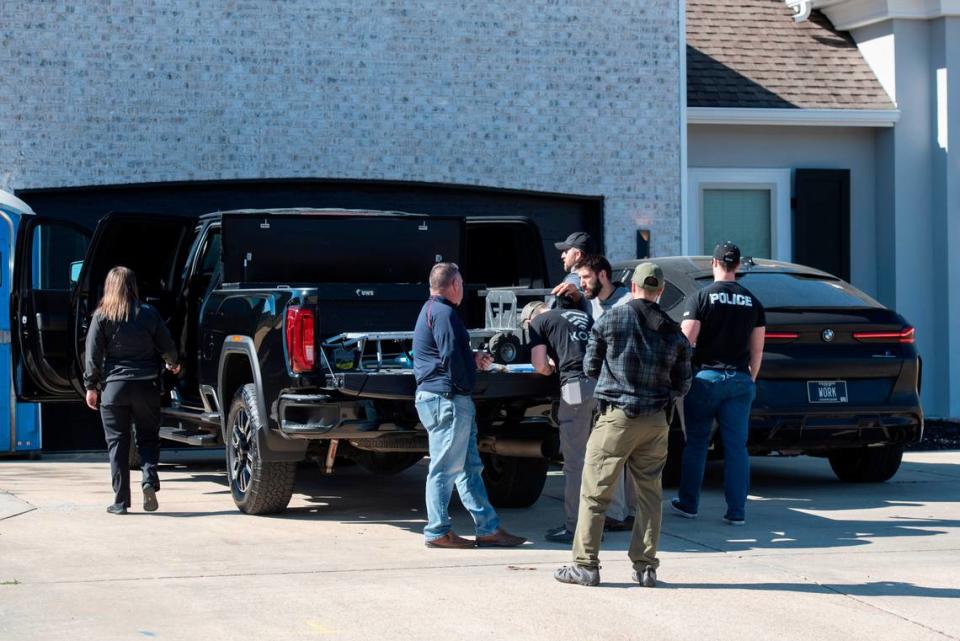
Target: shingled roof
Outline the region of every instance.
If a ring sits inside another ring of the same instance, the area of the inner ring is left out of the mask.
[[[812,12],[808,21],[796,23],[783,0],[686,0],[687,24],[687,102],[689,107],[795,108],[814,109],[896,109],[894,105],[847,32],[838,32],[819,11]]]

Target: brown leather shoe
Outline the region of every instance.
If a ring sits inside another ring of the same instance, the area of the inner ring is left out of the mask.
[[[425,542],[425,546],[429,548],[458,549],[466,549],[475,547],[475,542],[461,537],[451,530],[446,534],[440,537]]]
[[[477,547],[516,547],[522,545],[527,540],[523,537],[513,535],[500,528],[493,533],[488,535],[477,535],[476,542]]]

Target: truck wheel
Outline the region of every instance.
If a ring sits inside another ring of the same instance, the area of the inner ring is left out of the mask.
[[[397,474],[413,466],[423,458],[424,453],[408,452],[375,452],[359,450],[349,455],[351,459],[368,472],[379,475],[392,475]]]
[[[232,402],[226,424],[225,444],[227,477],[233,499],[240,511],[255,515],[276,513],[284,510],[290,501],[295,481],[296,462],[265,462],[261,457],[256,433],[260,429],[265,429],[258,411],[257,393],[255,384],[246,384],[238,391]]]
[[[491,503],[497,507],[509,508],[518,507],[529,507],[537,501],[545,484],[549,461],[544,458],[530,458],[501,456],[493,454],[481,454],[484,463],[483,478]]]
[[[893,477],[899,469],[902,460],[903,445],[889,444],[880,447],[868,447],[833,450],[828,456],[831,467],[838,478],[846,482],[884,482]]]
[[[508,364],[516,362],[519,358],[521,350],[521,341],[517,335],[505,333],[496,333],[490,340],[488,346],[490,352],[497,363]]]

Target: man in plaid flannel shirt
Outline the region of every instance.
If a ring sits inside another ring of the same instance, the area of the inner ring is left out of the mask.
[[[675,403],[689,390],[692,379],[691,360],[692,350],[679,325],[662,312],[657,303],[664,287],[663,271],[655,264],[643,263],[634,270],[631,287],[632,302],[607,311],[593,327],[584,362],[584,373],[599,380],[594,395],[598,401],[600,414],[587,445],[578,517],[573,547],[574,564],[558,569],[554,576],[560,582],[593,585],[599,584],[599,550],[605,515],[617,480],[627,464],[636,485],[638,505],[628,554],[634,566],[633,579],[645,587],[655,587],[658,562],[656,555],[661,525],[662,471],[666,460],[669,418]]]

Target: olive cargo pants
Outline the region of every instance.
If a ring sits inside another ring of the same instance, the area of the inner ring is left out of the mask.
[[[662,492],[661,477],[667,454],[668,425],[663,411],[646,416],[631,418],[622,410],[608,406],[598,419],[587,444],[577,525],[573,545],[573,559],[576,564],[589,567],[599,567],[599,550],[604,524],[604,518],[619,479],[623,479],[623,467],[627,465],[632,473],[626,476],[636,484],[637,508],[628,555],[635,569],[660,565],[656,555],[661,526],[661,510]]]

